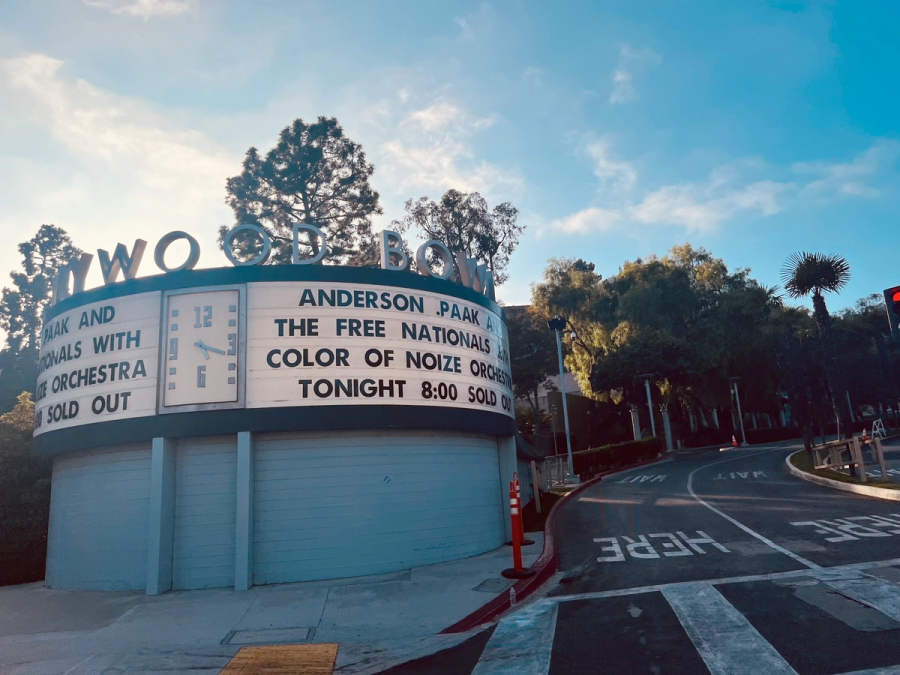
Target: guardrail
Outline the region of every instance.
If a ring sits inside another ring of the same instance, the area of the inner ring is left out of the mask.
[[[884,482],[890,482],[884,458],[884,451],[880,437],[874,436],[870,438],[855,437],[828,442],[812,449],[814,469],[832,469],[837,470],[850,467],[855,467],[862,483],[867,483],[865,450],[864,445],[868,446],[874,456],[872,463],[877,462],[881,472],[881,477]]]

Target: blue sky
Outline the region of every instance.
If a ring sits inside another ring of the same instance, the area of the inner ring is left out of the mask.
[[[18,266],[14,246],[47,221],[62,226],[88,251],[141,237],[153,244],[166,231],[183,228],[201,240],[203,267],[226,264],[214,242],[217,225],[232,222],[224,200],[224,180],[239,172],[242,155],[251,144],[266,151],[291,119],[335,115],[376,166],[373,182],[385,208],[376,230],[401,216],[405,199],[439,195],[449,188],[480,191],[492,203],[512,201],[528,228],[499,297],[509,303],[525,303],[549,256],[584,257],[609,276],[627,261],[686,242],[706,247],[733,267],[749,267],[764,284],[777,284],[782,261],[796,249],[843,254],[851,262],[852,282],[830,307],[850,306],[856,299],[900,282],[893,253],[900,243],[898,212],[898,3],[548,2],[239,2],[192,0],[37,0],[0,3],[0,228],[8,244],[0,252],[0,271]],[[157,272],[148,254],[141,273]]]

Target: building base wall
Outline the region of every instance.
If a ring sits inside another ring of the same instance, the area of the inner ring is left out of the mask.
[[[148,592],[185,589],[269,584],[378,574],[468,557],[496,548],[506,540],[505,476],[509,439],[475,433],[400,430],[253,434],[239,447],[239,435],[175,440],[175,459],[165,466],[174,487],[174,508],[159,507],[151,497],[151,447],[131,445],[58,457],[54,464],[46,583],[54,588],[107,590],[148,588]],[[148,556],[171,550],[170,582],[148,582]],[[160,542],[148,553],[148,540]]]

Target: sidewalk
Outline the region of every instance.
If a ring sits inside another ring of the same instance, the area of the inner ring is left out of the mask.
[[[139,592],[84,592],[51,590],[38,583],[0,588],[0,675],[80,675],[103,673],[217,673],[244,644],[339,643],[336,673],[370,674],[454,645],[470,637],[471,633],[439,635],[440,631],[482,606],[513,584],[499,573],[511,565],[511,549],[506,546],[470,559],[421,567],[390,574],[350,579],[255,587],[245,592],[222,589],[172,592],[151,598]],[[535,544],[522,550],[527,567],[542,553],[542,533],[529,533]]]

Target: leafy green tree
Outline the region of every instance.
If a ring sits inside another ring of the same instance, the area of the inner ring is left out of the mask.
[[[29,392],[21,392],[12,411],[0,416],[0,542],[0,585],[24,583],[44,579],[49,508],[51,463],[47,458],[32,455],[31,440],[34,405]]]
[[[517,246],[524,227],[517,223],[518,211],[510,202],[504,202],[490,209],[485,199],[478,192],[466,193],[450,189],[436,202],[426,197],[406,201],[404,217],[391,223],[398,232],[405,232],[411,227],[416,227],[425,233],[429,239],[438,239],[452,251],[458,251],[485,264],[493,273],[495,284],[499,286],[508,279],[507,269],[510,257]]]
[[[378,195],[368,183],[375,167],[367,161],[361,145],[348,138],[335,118],[319,117],[315,123],[308,124],[299,118],[282,130],[277,143],[263,158],[253,146],[246,153],[241,174],[226,180],[227,202],[234,212],[236,223],[255,223],[261,225],[274,241],[269,264],[289,264],[292,260],[293,224],[298,223],[312,224],[323,230],[328,238],[329,250],[325,259],[331,262],[373,266],[377,263],[377,249],[371,227],[371,217],[382,213]],[[259,245],[249,236],[235,240],[239,255],[251,256]],[[303,235],[300,241],[313,256],[319,252],[319,240]],[[220,228],[220,245],[228,227]]]
[[[532,409],[532,422],[535,434],[539,436],[542,422],[538,398],[542,387],[548,387],[550,383],[548,376],[558,371],[558,360],[554,335],[548,328],[544,319],[538,316],[528,307],[513,306],[504,309],[507,320],[508,333],[514,394],[517,399],[526,401]]]
[[[30,392],[24,391],[17,398],[17,402],[11,411],[0,415],[0,423],[5,429],[14,433],[30,433],[33,429],[33,422],[35,407]]]
[[[42,225],[34,237],[17,247],[23,258],[23,272],[15,271],[10,273],[14,288],[4,288],[0,300],[0,328],[6,331],[6,348],[18,353],[37,350],[43,312],[49,304],[51,296],[51,284],[59,269],[81,251],[73,245],[69,236],[63,229],[53,225]]]
[[[739,375],[746,381],[741,400],[751,399],[756,411],[777,412],[778,375],[770,342],[763,331],[772,313],[781,305],[777,294],[750,279],[746,270],[730,273],[724,263],[706,251],[686,245],[673,248],[666,256],[625,263],[616,275],[603,279],[589,262],[559,259],[549,261],[543,282],[532,287],[534,307],[544,315],[566,315],[576,332],[575,338],[567,336],[567,362],[582,388],[598,400],[633,404],[646,411],[645,396],[640,374],[653,373],[659,397],[669,403],[672,414],[698,421],[701,427],[715,427],[713,410],[730,408],[728,377]]]
[[[18,245],[18,249],[22,256],[22,271],[11,271],[12,287],[5,287],[0,294],[0,327],[7,333],[4,348],[0,355],[0,410],[8,410],[20,391],[33,389],[37,375],[39,341],[43,315],[51,300],[51,284],[59,269],[72,258],[81,253],[73,244],[69,236],[63,229],[53,225],[43,224],[31,239]]]

